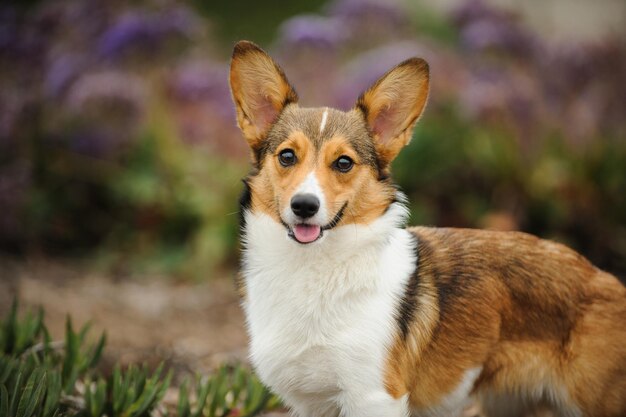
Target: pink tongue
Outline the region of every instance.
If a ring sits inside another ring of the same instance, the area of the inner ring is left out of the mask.
[[[297,241],[301,243],[309,243],[315,241],[319,236],[321,232],[321,227],[318,225],[311,225],[301,224],[295,226],[293,230],[294,231],[294,235]]]

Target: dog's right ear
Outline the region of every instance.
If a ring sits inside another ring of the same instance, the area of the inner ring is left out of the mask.
[[[422,113],[426,104],[429,92],[429,66],[425,60],[418,58],[410,58],[389,71],[359,97],[356,104],[356,109],[361,112],[371,131],[376,149],[381,170],[386,171],[393,160],[404,146],[408,144],[412,136],[413,127]]]
[[[230,66],[230,84],[232,96],[236,107],[238,124],[253,151],[257,149],[265,138],[270,128],[286,105],[297,102],[298,98],[295,91],[288,81],[283,71],[268,54],[255,44],[248,41],[240,41],[235,45]]]

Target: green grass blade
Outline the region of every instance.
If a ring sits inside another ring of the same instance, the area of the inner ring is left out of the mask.
[[[17,317],[18,302],[17,299],[14,299],[8,316],[4,324],[2,332],[3,334],[3,346],[2,346],[4,354],[9,354],[13,353],[15,347],[16,339]]]
[[[165,378],[162,383],[157,396],[157,401],[160,402],[163,398],[166,393],[168,388],[170,387],[171,381],[173,374],[172,370],[169,370]]]
[[[96,411],[97,417],[99,417],[103,414],[106,403],[107,384],[105,380],[101,379],[97,382],[96,393],[97,406]]]
[[[58,371],[54,370],[48,372],[48,384],[47,393],[43,408],[43,412],[42,417],[52,417],[53,413],[58,409],[58,403],[60,399],[61,395],[62,385],[61,381],[61,377]]]
[[[14,384],[12,395],[10,398],[9,415],[11,416],[15,416],[17,412],[18,401],[18,394],[20,390],[22,383],[23,375],[21,371],[18,371],[15,379]]]
[[[154,406],[155,399],[158,392],[158,385],[152,384],[148,384],[145,389],[137,400],[127,411],[127,415],[132,416],[141,416],[153,406]]]
[[[104,347],[106,343],[106,333],[103,333],[100,338],[97,344],[93,350],[90,356],[88,363],[87,368],[94,368],[100,360]]]
[[[77,335],[78,339],[80,343],[84,342],[87,334],[91,328],[92,324],[91,322],[86,322],[79,331]]]
[[[233,405],[238,403],[241,392],[243,387],[245,383],[245,374],[246,372],[243,367],[244,366],[238,365],[235,369],[233,376]]]
[[[8,392],[6,387],[4,384],[0,384],[0,417],[9,417],[9,401]]]
[[[70,393],[73,391],[75,382],[78,377],[78,372],[79,350],[80,342],[78,336],[73,329],[71,318],[67,315],[66,324],[65,357],[63,362],[62,373],[62,378],[65,392]]]
[[[17,367],[17,361],[9,357],[0,357],[0,384],[4,384],[8,382],[9,378],[13,375]]]
[[[179,398],[177,407],[178,417],[189,417],[190,413],[189,394],[188,389],[189,381],[186,377],[179,389]]]
[[[36,318],[36,330],[35,334],[37,337],[40,336],[45,327],[44,322],[45,313],[43,307],[39,307],[38,310]]]
[[[43,342],[43,350],[42,354],[44,358],[44,360],[48,360],[49,362],[55,359],[54,351],[51,347],[52,338],[51,337],[48,330],[44,324],[42,328]]]
[[[30,417],[29,411],[32,404],[35,403],[35,407],[36,405],[35,399],[34,397],[37,380],[39,373],[35,371],[31,373],[30,377],[27,379],[26,384],[21,394],[16,413],[14,417]]]
[[[208,396],[209,395],[210,385],[208,382],[202,383],[201,377],[198,377],[196,382],[197,386],[197,393],[196,398],[197,398],[195,411],[191,415],[191,417],[198,417],[202,416],[203,409],[206,405]]]
[[[37,373],[37,380],[39,381],[30,401],[30,406],[26,409],[25,417],[30,417],[37,413],[34,412],[42,407],[39,406],[43,403],[47,386],[47,373],[43,370]]]

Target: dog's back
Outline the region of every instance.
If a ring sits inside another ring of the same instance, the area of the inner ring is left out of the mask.
[[[467,369],[474,369],[471,393],[480,399],[488,416],[515,416],[543,404],[561,411],[562,415],[619,416],[626,414],[626,289],[616,278],[594,267],[582,256],[562,245],[522,233],[416,227],[411,229],[418,242],[417,271],[412,278],[423,291],[431,285],[436,291],[438,320],[432,332],[432,339],[417,358],[407,346],[424,331],[418,326],[409,327],[405,335],[397,338],[386,383],[399,394],[405,389],[410,392],[410,401],[416,409],[426,408],[453,390],[467,374]],[[417,296],[412,307],[421,308]]]

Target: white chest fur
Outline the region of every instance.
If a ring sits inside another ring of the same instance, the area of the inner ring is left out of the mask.
[[[394,204],[383,217],[367,226],[348,225],[331,230],[319,241],[310,245],[301,245],[288,238],[285,228],[267,215],[247,212],[244,244],[243,271],[247,294],[244,304],[251,341],[251,358],[260,377],[302,415],[317,415],[322,405],[327,411],[351,408],[351,396],[366,405],[368,397],[385,397],[383,378],[387,349],[397,331],[396,319],[398,302],[403,293],[407,281],[415,267],[414,241],[409,232],[397,226],[403,220],[404,208]]]

